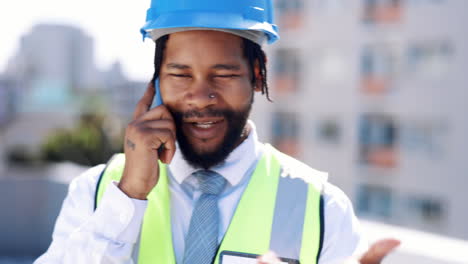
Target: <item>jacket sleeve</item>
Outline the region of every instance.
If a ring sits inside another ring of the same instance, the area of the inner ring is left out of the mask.
[[[33,263],[38,264],[46,264],[96,263],[129,264],[133,263],[132,256],[134,247],[138,239],[145,210],[147,206],[147,201],[132,199],[125,195],[117,186],[115,182],[110,183],[105,192],[98,208],[94,212],[94,198],[97,182],[105,165],[100,165],[90,169],[71,182],[67,196],[64,201],[59,215],[56,221],[52,237],[52,243],[46,252]]]

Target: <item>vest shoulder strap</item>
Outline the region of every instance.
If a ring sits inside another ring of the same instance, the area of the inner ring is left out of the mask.
[[[170,198],[168,184],[166,165],[159,161],[159,167],[160,171],[158,183],[148,195],[148,206],[145,212],[141,232],[138,250],[136,254],[139,264],[156,263],[160,263],[175,264],[175,259],[172,241],[171,226]],[[108,185],[113,181],[119,181],[122,176],[125,164],[125,155],[121,153],[113,156],[102,173],[97,186],[95,197],[95,207],[96,209]]]
[[[325,225],[324,218],[324,202],[322,193],[324,184],[327,180],[328,174],[315,169],[289,156],[282,153],[271,146],[267,145],[268,151],[272,153],[272,158],[281,165],[280,183],[277,192],[276,201],[275,218],[273,223],[272,234],[272,242],[281,240],[273,239],[275,235],[275,224],[278,218],[278,237],[290,238],[289,244],[293,245],[294,241],[301,240],[300,249],[300,263],[317,263],[322,249],[323,243]],[[301,239],[292,238],[290,232],[295,230],[300,231],[302,235]],[[295,213],[296,217],[287,217]],[[287,225],[289,230],[284,230]],[[281,248],[288,248],[284,246]]]
[[[304,163],[277,150],[273,147],[268,145],[275,157],[281,165],[282,169],[282,175],[283,177],[287,176],[300,179],[309,184],[313,184],[317,190],[322,190],[324,182],[328,181],[328,173],[315,169]]]
[[[94,210],[96,210],[99,202],[102,198],[102,196],[106,188],[111,181],[120,181],[122,174],[125,162],[125,153],[117,153],[119,154],[114,154],[111,158],[107,163],[105,167],[101,173],[96,187],[94,203]]]

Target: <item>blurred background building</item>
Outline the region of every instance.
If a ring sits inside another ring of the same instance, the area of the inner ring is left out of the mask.
[[[55,130],[63,128],[70,128],[77,123],[81,114],[88,111],[106,111],[118,121],[127,121],[133,111],[132,107],[136,102],[140,93],[145,87],[144,83],[127,80],[121,71],[120,65],[118,61],[106,71],[99,71],[95,65],[93,39],[77,27],[68,25],[46,24],[38,24],[22,37],[17,52],[8,62],[2,81],[0,93],[6,95],[2,99],[8,102],[0,111],[9,111],[9,117],[0,115],[0,123],[11,119],[14,111],[14,118],[4,132],[4,137],[8,138],[5,144],[5,148],[15,148],[19,146],[35,152],[45,137]]]
[[[358,1],[336,0],[277,0],[277,17],[283,40],[269,48],[271,81],[275,103],[271,104],[263,102],[256,113],[257,124],[264,137],[282,150],[295,156],[320,169],[330,172],[330,181],[343,188],[353,201],[360,217],[466,239],[468,238],[466,195],[464,191],[467,181],[468,161],[464,153],[468,145],[468,120],[465,114],[468,110],[465,102],[468,97],[467,82],[468,36],[464,25],[468,25],[467,2],[445,0],[374,0]]]
[[[464,113],[468,112],[467,99],[468,37],[466,33],[468,1],[459,0],[275,0],[276,18],[281,30],[281,41],[266,49],[269,56],[269,83],[274,104],[259,96],[255,102],[253,117],[262,140],[318,169],[329,172],[329,180],[347,193],[372,240],[385,235],[400,237],[407,241],[387,263],[467,263],[468,234],[465,186],[468,163],[464,150],[468,148],[468,119]],[[29,263],[48,246],[54,221],[70,180],[88,167],[105,161],[114,152],[121,151],[122,132],[149,80],[130,80],[123,71],[123,63],[117,61],[105,70],[96,67],[96,50],[93,37],[77,26],[45,23],[34,26],[22,36],[17,49],[0,75],[0,185],[2,216],[0,220],[0,264]],[[444,255],[430,251],[440,243],[444,243]]]
[[[94,63],[94,58],[93,39],[87,35],[80,29],[75,27],[55,24],[40,24],[33,27],[30,32],[26,34],[21,38],[17,52],[11,59],[7,65],[6,74],[20,80],[32,82],[37,81],[54,82],[58,82],[70,89],[84,89],[98,86],[98,72]]]

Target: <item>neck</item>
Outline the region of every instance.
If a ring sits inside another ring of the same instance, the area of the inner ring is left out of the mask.
[[[238,141],[235,146],[236,149],[245,139],[247,139],[248,135],[250,134],[251,128],[249,124],[248,125],[248,121],[242,131],[242,132]]]

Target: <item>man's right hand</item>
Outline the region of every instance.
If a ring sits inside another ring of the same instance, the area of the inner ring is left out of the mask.
[[[174,120],[167,108],[163,105],[150,109],[155,93],[155,89],[151,81],[145,93],[138,103],[134,113],[132,122],[127,125],[124,145],[124,149],[126,160],[123,175],[118,186],[125,194],[132,198],[145,200],[150,192],[157,183],[159,178],[159,170],[158,159],[167,164],[172,160],[176,149],[175,144],[176,137]],[[161,152],[157,151],[162,147]]]

